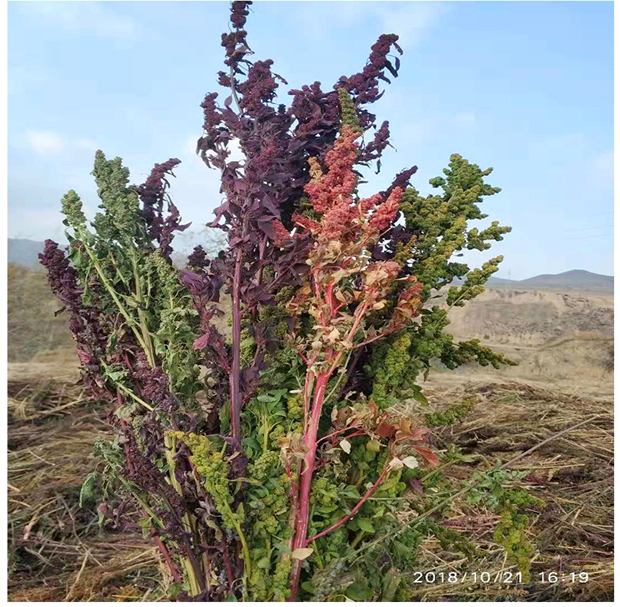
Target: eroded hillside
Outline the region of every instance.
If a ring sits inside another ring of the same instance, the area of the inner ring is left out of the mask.
[[[501,370],[500,377],[517,377],[556,382],[580,383],[596,386],[606,393],[611,390],[613,363],[613,296],[599,293],[514,290],[503,288],[490,288],[463,308],[451,308],[450,313],[451,322],[450,331],[458,341],[475,338],[509,356],[519,366]],[[477,375],[485,372],[472,365],[460,371]]]

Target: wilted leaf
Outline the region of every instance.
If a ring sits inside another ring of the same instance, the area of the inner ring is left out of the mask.
[[[395,457],[390,461],[389,465],[390,469],[399,470],[403,468],[403,463],[399,458]]]
[[[328,339],[330,343],[333,343],[340,337],[340,333],[337,328],[334,328],[328,335]]]
[[[294,558],[298,560],[303,560],[309,557],[313,552],[313,548],[298,548],[293,551],[291,555],[293,559]]]
[[[337,283],[348,274],[347,273],[344,269],[341,268],[336,271],[332,273],[332,280],[335,285]]]
[[[429,432],[428,428],[416,428],[418,429],[411,430],[409,434],[411,439],[416,440],[421,440],[426,437]]]
[[[408,456],[403,459],[402,462],[407,468],[414,469],[418,467],[419,463],[417,459],[413,456]]]
[[[383,438],[391,438],[395,433],[395,429],[393,425],[386,422],[381,422],[377,427],[375,431],[377,434]]]
[[[350,454],[351,450],[351,445],[349,441],[345,439],[344,439],[339,442],[340,446],[345,453]]]
[[[412,477],[414,478],[409,479],[408,484],[409,488],[413,491],[417,493],[422,493],[424,492],[424,488],[422,483],[420,479],[418,478]]]
[[[437,456],[433,452],[428,449],[416,446],[413,446],[415,450],[422,455],[429,465],[433,466],[437,466],[439,464],[439,460]]]

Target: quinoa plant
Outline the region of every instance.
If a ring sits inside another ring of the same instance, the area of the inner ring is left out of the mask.
[[[494,222],[481,231],[467,222],[486,218],[478,204],[500,190],[484,182],[490,172],[454,154],[443,176],[430,181],[436,193],[425,197],[410,185],[416,166],[401,171],[386,190],[364,199],[357,193],[361,176],[389,145],[389,123],[378,124],[368,107],[382,96],[378,84],[399,72],[397,35],[380,36],[363,70],[323,91],[319,82],[290,91],[291,103],[276,105],[276,90],[287,81],[272,72],[272,61],[253,61],[244,27],[251,2],[232,2],[230,31],[221,37],[226,61],[218,83],[229,91],[222,105],[213,92],[202,101],[204,124],[196,150],[209,168],[220,170],[222,202],[209,225],[226,233],[227,247],[211,260],[198,246],[179,272],[170,260],[175,233],[187,228],[167,191],[177,158],[155,166],[145,184],[133,187],[119,157],[111,161],[97,151],[94,172],[102,209],[89,224],[77,194],[71,190],[61,201],[70,244],[67,253],[49,239],[41,256],[53,290],[66,308],[86,382],[97,397],[109,403],[108,419],[116,438],[98,441],[94,449],[106,464],[103,474],[88,478],[84,491],[100,490],[102,523],[118,529],[139,529],[155,543],[169,572],[171,598],[194,600],[321,600],[346,596],[355,600],[405,600],[408,590],[401,573],[415,561],[416,547],[427,534],[470,548],[435,519],[412,532],[404,528],[403,499],[419,488],[439,462],[424,415],[403,413],[402,403],[411,398],[423,407],[426,401],[419,382],[436,360],[451,369],[472,361],[496,367],[512,363],[474,340],[456,343],[446,331],[449,310],[477,296],[502,259],[498,256],[474,270],[452,259],[463,250],[485,250],[511,229]],[[447,286],[447,309],[431,302]],[[229,158],[233,143],[241,149],[243,161]],[[228,314],[232,331],[228,338],[221,330]],[[420,496],[412,511],[422,512],[425,500]]]

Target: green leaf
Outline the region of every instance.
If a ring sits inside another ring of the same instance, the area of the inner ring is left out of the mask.
[[[82,485],[80,492],[79,505],[82,509],[87,504],[94,500],[95,490],[98,478],[98,472],[91,472],[86,478]]]
[[[314,587],[311,581],[305,581],[301,583],[301,588],[304,590],[309,593],[314,594]]]
[[[345,489],[338,492],[341,496],[348,497],[355,499],[360,499],[361,497],[360,493],[359,492],[356,487],[352,486],[350,486]]]
[[[414,386],[412,390],[413,392],[413,398],[424,405],[428,405],[428,401],[426,397],[423,393],[421,387],[417,386]]]
[[[174,599],[178,596],[182,589],[182,584],[178,583],[174,583],[170,584],[169,589],[170,599]]]
[[[243,503],[240,503],[237,508],[237,512],[236,513],[239,518],[239,520],[242,524],[245,520],[245,513]]]
[[[349,586],[346,590],[346,596],[351,599],[355,601],[370,601],[373,597],[373,591],[366,583],[356,582]]]
[[[278,544],[277,544],[276,548],[278,549],[279,554],[283,554],[290,555],[292,554],[292,552],[288,545],[283,541]]]
[[[150,538],[151,532],[152,522],[150,517],[139,519],[138,523],[142,530],[143,539],[147,539]]]
[[[368,533],[375,533],[375,531],[374,527],[369,519],[363,518],[361,518],[357,520],[357,522],[360,529],[360,530],[364,531]]]
[[[279,399],[278,398],[267,394],[262,394],[257,396],[257,400],[260,402],[269,403],[275,402]]]

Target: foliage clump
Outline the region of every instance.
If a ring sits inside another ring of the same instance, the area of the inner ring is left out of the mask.
[[[430,535],[468,551],[468,544],[434,520],[409,529],[405,515],[435,504],[431,488],[444,482],[433,470],[441,463],[427,427],[453,423],[467,413],[466,407],[424,417],[404,414],[397,405],[412,397],[424,406],[427,402],[419,382],[437,360],[451,369],[473,361],[498,367],[511,362],[475,341],[457,342],[446,331],[449,310],[477,296],[502,259],[498,256],[474,270],[452,259],[463,250],[485,250],[510,230],[495,222],[485,229],[470,228],[468,221],[486,219],[478,204],[499,191],[484,180],[491,173],[454,154],[443,176],[430,181],[438,193],[424,197],[410,184],[417,167],[400,172],[387,190],[362,199],[357,192],[360,175],[389,146],[389,124],[378,125],[368,106],[381,96],[378,83],[398,74],[400,60],[391,58],[392,49],[402,53],[394,34],[380,36],[365,67],[324,93],[318,82],[292,91],[291,106],[275,105],[276,91],[286,81],[272,71],[272,61],[252,61],[244,27],[251,2],[232,2],[231,30],[222,36],[226,70],[219,73],[219,83],[231,92],[222,107],[213,92],[203,99],[204,125],[197,151],[208,167],[220,170],[223,200],[209,226],[225,231],[228,246],[211,260],[199,246],[179,273],[170,260],[174,234],[187,228],[168,194],[168,179],[179,162],[176,158],[155,166],[145,184],[132,186],[122,161],[96,153],[94,173],[102,208],[90,225],[73,190],[62,201],[70,247],[67,255],[49,240],[41,259],[48,270],[51,287],[66,307],[88,386],[111,404],[109,418],[117,437],[96,447],[106,463],[103,517],[108,525],[123,525],[126,499],[135,503],[144,533],[156,543],[173,579],[172,597],[196,600],[339,600],[404,600],[408,585],[402,573],[415,564],[417,546]],[[506,517],[496,537],[522,561],[527,547],[517,537],[524,520],[505,502]],[[231,336],[226,338],[219,329],[225,301],[230,301]],[[429,302],[446,286],[448,310]],[[239,145],[245,160],[230,160],[231,144]]]

